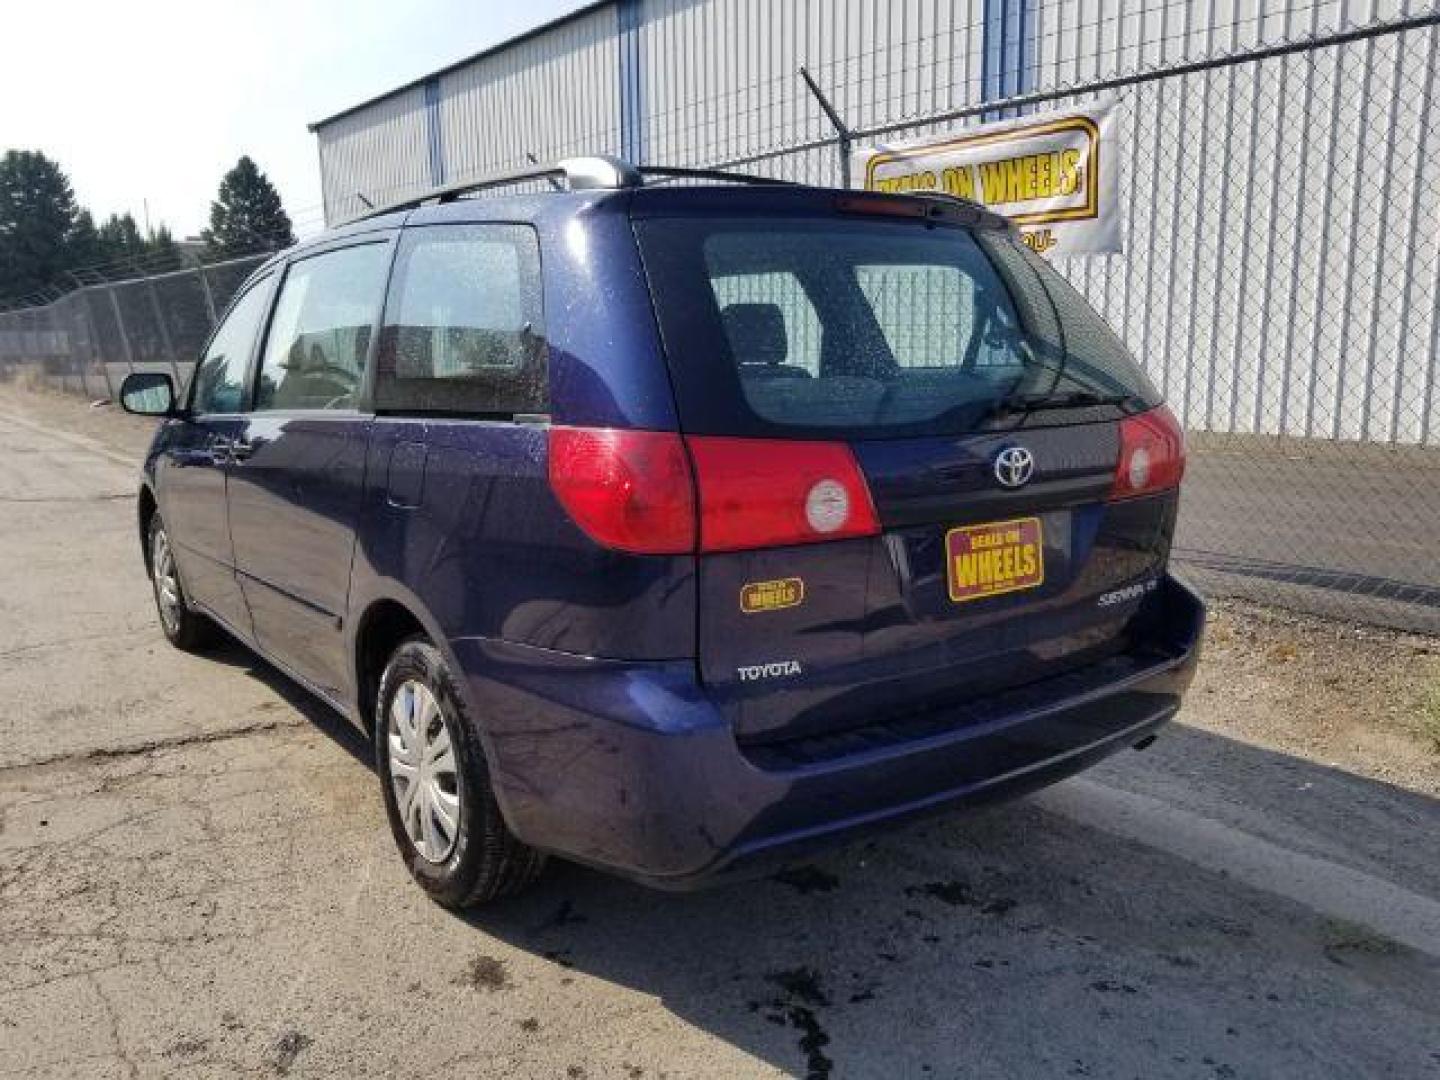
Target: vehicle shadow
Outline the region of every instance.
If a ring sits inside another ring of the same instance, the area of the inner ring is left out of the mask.
[[[1260,890],[1170,852],[1076,819],[1074,799],[1113,790],[1181,805],[1233,838],[1366,874],[1434,904],[1440,896],[1440,801],[1175,724],[1150,753],[1124,755],[1063,788],[1066,800],[1031,799],[931,821],[853,845],[778,876],[684,896],[657,893],[584,868],[557,862],[534,892],[463,916],[475,928],[569,970],[658,998],[683,1021],[784,1072],[810,1076],[1176,1076],[1416,1074],[1440,1065],[1440,938],[1431,956],[1326,910],[1326,898]]]
[[[1440,1075],[1440,948],[1418,948],[1388,933],[1407,918],[1389,909],[1398,896],[1422,914],[1440,911],[1440,800],[1176,723],[1146,753],[1123,753],[1076,779],[1022,800],[933,819],[857,842],[773,877],[687,894],[660,893],[560,860],[524,895],[455,916],[474,929],[474,956],[485,957],[496,939],[552,965],[554,991],[595,980],[659,1001],[680,1022],[656,1067],[673,1076],[744,1076],[743,1061],[806,1077],[1079,1076],[1212,1077]],[[1336,913],[1334,892],[1301,878],[1291,887],[1263,888],[1166,840],[1163,828],[1144,837],[1106,826],[1118,798],[1181,813],[1216,835],[1216,852],[1301,859],[1354,889],[1372,881],[1371,922]],[[269,685],[369,771],[374,763],[366,736],[245,649],[227,645],[213,655]],[[615,1071],[576,1048],[573,1075],[606,1076]],[[630,1043],[633,1009],[585,1022],[618,1025],[615,1042]],[[717,1038],[738,1052],[718,1061]]]
[[[266,686],[317,729],[328,736],[351,757],[373,770],[374,760],[370,742],[366,734],[262,657],[237,641],[227,637],[204,654],[207,661],[237,669]]]

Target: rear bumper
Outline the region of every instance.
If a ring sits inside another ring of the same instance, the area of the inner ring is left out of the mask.
[[[1066,777],[1143,738],[1174,716],[1193,676],[1204,619],[1203,602],[1181,582],[1168,577],[1163,581],[1164,638],[1151,653],[996,696],[975,708],[777,748],[744,748],[704,693],[691,662],[636,663],[597,660],[472,638],[451,641],[482,723],[497,796],[514,833],[535,846],[663,888],[683,889],[791,860],[813,846],[913,816],[1022,793]]]

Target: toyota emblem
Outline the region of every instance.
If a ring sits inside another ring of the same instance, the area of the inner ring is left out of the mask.
[[[1028,449],[1018,446],[1011,446],[1003,449],[997,454],[994,463],[994,472],[997,480],[1004,487],[1012,489],[1021,487],[1031,479],[1034,471],[1034,456]]]

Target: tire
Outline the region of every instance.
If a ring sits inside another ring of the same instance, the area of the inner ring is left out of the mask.
[[[153,594],[162,631],[170,644],[184,651],[198,651],[213,644],[217,636],[215,624],[190,608],[179,574],[166,527],[158,511],[151,518],[148,531],[149,568]]]
[[[467,713],[454,678],[440,652],[426,638],[416,637],[401,643],[390,659],[380,681],[375,710],[374,741],[377,767],[392,833],[401,855],[416,882],[438,903],[455,909],[478,905],[522,891],[541,874],[546,857],[510,834],[496,801],[475,723]]]

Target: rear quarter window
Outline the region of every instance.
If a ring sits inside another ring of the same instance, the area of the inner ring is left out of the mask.
[[[402,233],[386,309],[376,379],[376,409],[383,412],[445,413],[509,416],[522,412],[544,413],[549,408],[538,236],[528,226],[505,224],[415,227]]]

